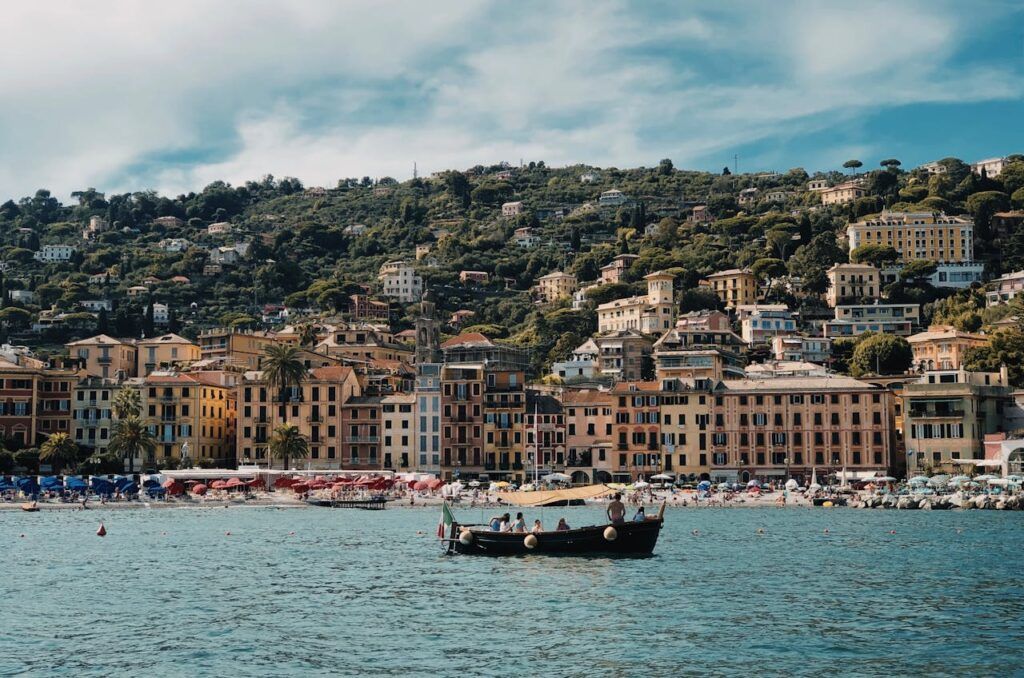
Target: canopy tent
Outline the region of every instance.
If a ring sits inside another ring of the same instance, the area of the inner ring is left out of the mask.
[[[553,490],[526,492],[499,492],[497,495],[499,499],[510,504],[521,506],[535,507],[563,501],[591,499],[613,493],[615,489],[603,484],[559,490]]]

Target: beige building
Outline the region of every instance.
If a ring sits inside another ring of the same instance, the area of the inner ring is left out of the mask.
[[[560,271],[554,271],[538,279],[537,286],[540,298],[546,303],[554,303],[566,297],[571,297],[576,288],[577,281],[574,275]]]
[[[607,264],[601,267],[601,284],[610,284],[622,282],[625,273],[639,257],[639,255],[631,254],[620,254]]]
[[[1004,415],[1011,408],[1013,401],[1006,371],[996,373],[950,370],[926,372],[918,381],[904,385],[902,394],[904,436],[908,459],[908,473],[913,474],[941,470],[956,471],[957,461],[984,458],[984,435],[1003,431]]]
[[[869,331],[908,337],[916,330],[920,323],[920,306],[916,304],[861,304],[835,306],[835,319],[824,322],[823,335],[829,338],[855,337]]]
[[[113,399],[120,389],[120,382],[93,376],[88,376],[74,384],[71,395],[72,419],[72,430],[70,434],[79,448],[88,450],[97,455],[104,454],[112,436],[113,421],[112,408]]]
[[[202,332],[198,338],[201,360],[222,360],[228,365],[250,370],[259,368],[268,348],[278,342],[273,333],[238,330],[222,328]]]
[[[871,264],[861,263],[834,264],[827,272],[829,287],[825,297],[830,307],[834,307],[845,301],[869,299],[876,300],[880,298],[880,275],[878,269]]]
[[[756,304],[758,295],[757,280],[753,273],[747,269],[731,269],[709,275],[705,280],[701,281],[701,285],[708,287],[717,294],[728,309],[741,305],[747,305]]]
[[[140,376],[146,376],[156,370],[164,370],[170,368],[181,368],[201,359],[201,350],[199,346],[179,335],[171,333],[152,338],[139,340],[137,344],[137,368],[136,373]]]
[[[99,335],[66,344],[70,356],[79,359],[83,362],[83,370],[88,375],[105,379],[122,380],[136,375],[136,364],[137,348],[133,343],[114,338],[108,335]]]
[[[822,205],[837,205],[852,202],[867,195],[867,191],[859,183],[853,182],[846,182],[830,188],[822,189],[818,191],[821,196]]]
[[[571,476],[574,483],[599,483],[612,481],[612,432],[614,399],[610,392],[593,389],[566,389],[561,396],[566,426],[566,453],[565,472]]]
[[[673,284],[675,275],[664,272],[655,272],[644,277],[648,285],[648,295],[624,298],[602,304],[597,308],[598,320],[598,331],[602,334],[615,331],[635,329],[646,334],[660,334],[670,328],[675,310]]]
[[[416,395],[412,393],[401,393],[382,397],[383,449],[386,454],[390,454],[395,467],[402,471],[419,471],[415,452],[416,432]]]
[[[591,340],[597,350],[596,361],[597,371],[603,376],[618,380],[625,380],[629,381],[642,379],[646,362],[650,360],[652,346],[650,338],[638,330],[629,329],[614,331]]]
[[[903,262],[918,260],[929,260],[941,263],[973,262],[973,222],[969,218],[926,212],[884,212],[874,218],[850,224],[847,228],[847,238],[851,252],[860,246],[869,244],[893,247],[899,254]]]
[[[662,470],[689,480],[705,479],[710,469],[706,434],[709,430],[711,396],[708,391],[711,380],[669,378],[660,380],[661,387],[660,402]]]
[[[993,289],[986,292],[986,306],[992,306],[1009,302],[1024,290],[1024,270],[1005,274],[991,282]]]
[[[912,335],[907,339],[913,352],[914,366],[922,370],[957,370],[961,368],[966,353],[969,349],[988,345],[989,339],[984,335],[961,331],[951,326],[933,325],[926,331]]]
[[[524,205],[522,201],[515,201],[503,203],[501,208],[503,217],[514,217],[523,213]]]
[[[281,467],[282,461],[269,459],[268,445],[273,429],[286,421],[296,426],[308,442],[310,452],[308,460],[291,461],[290,465],[310,466],[315,469],[336,469],[345,468],[344,446],[349,440],[343,429],[342,410],[344,404],[362,395],[362,388],[354,371],[351,367],[331,366],[311,368],[301,386],[293,388],[286,402],[282,403],[280,395],[269,388],[259,371],[246,372],[238,387],[237,430],[237,459],[239,464],[271,465]]]
[[[204,372],[186,373],[164,370],[156,370],[144,376],[129,380],[125,386],[139,389],[142,405],[142,416],[157,444],[157,449],[152,457],[136,460],[135,468],[158,468],[180,463],[191,465],[204,462],[223,467],[234,463],[235,400],[235,375],[227,372]],[[183,455],[183,446],[188,443],[187,454]]]

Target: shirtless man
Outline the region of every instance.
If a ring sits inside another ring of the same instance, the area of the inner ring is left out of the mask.
[[[611,523],[620,524],[624,522],[625,511],[625,507],[621,500],[621,495],[616,493],[613,497],[607,508],[607,515]]]

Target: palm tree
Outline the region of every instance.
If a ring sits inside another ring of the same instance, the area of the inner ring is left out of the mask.
[[[308,448],[307,439],[301,434],[296,426],[291,424],[283,424],[275,429],[269,444],[271,458],[282,460],[284,469],[288,469],[289,459],[305,459],[308,455]]]
[[[40,460],[48,461],[56,468],[62,470],[67,466],[76,464],[78,460],[78,445],[65,433],[53,433],[40,447]]]
[[[114,414],[116,419],[126,419],[132,417],[139,417],[141,413],[141,400],[140,393],[137,389],[126,386],[119,390],[112,403]]]
[[[266,356],[263,363],[263,376],[270,390],[279,392],[284,413],[283,422],[287,423],[286,393],[293,387],[301,385],[306,375],[306,369],[300,357],[301,353],[297,347],[281,344],[276,344],[267,347],[265,352]]]
[[[108,449],[109,452],[129,461],[129,474],[134,472],[134,457],[152,456],[155,452],[157,444],[155,439],[140,417],[136,415],[121,419],[116,423]]]

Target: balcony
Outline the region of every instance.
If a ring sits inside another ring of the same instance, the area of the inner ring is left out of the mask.
[[[510,464],[507,462],[500,462],[498,466],[499,470],[506,471],[510,469]]]
[[[965,415],[965,410],[959,409],[936,410],[918,409],[912,408],[909,413],[911,418],[961,418]]]
[[[363,443],[364,444],[372,444],[379,443],[380,439],[379,436],[354,436],[346,438],[346,442],[357,444]]]
[[[484,464],[484,470],[487,471],[492,471],[496,470],[497,466],[494,462],[489,462]]]
[[[311,415],[306,418],[307,423],[322,423],[325,421],[323,415]]]
[[[175,394],[163,394],[158,398],[162,402],[175,402],[180,398]]]
[[[160,416],[160,421],[172,423],[177,421],[177,416],[172,414],[172,415],[165,414]]]
[[[97,363],[101,365],[108,365],[112,363],[112,356],[104,356],[100,355],[102,356],[97,357]]]
[[[512,467],[512,469],[517,471],[522,470],[523,470],[523,463],[521,462],[513,462]]]
[[[567,458],[565,465],[569,467],[588,467],[592,465],[592,457],[588,453],[577,457],[571,456]]]
[[[266,415],[258,415],[253,418],[253,422],[257,424],[270,424],[270,418]]]

